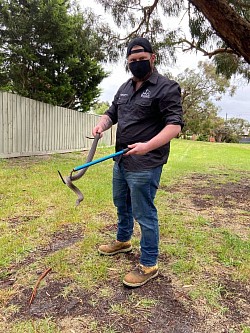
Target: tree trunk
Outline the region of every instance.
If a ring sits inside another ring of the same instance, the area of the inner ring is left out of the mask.
[[[250,64],[250,23],[246,20],[245,20],[230,6],[226,0],[189,0],[207,19],[210,23],[218,35],[225,41],[227,45],[246,60],[246,62]]]

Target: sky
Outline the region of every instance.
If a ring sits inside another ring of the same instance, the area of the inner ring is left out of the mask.
[[[234,96],[224,95],[220,101],[213,102],[219,107],[219,116],[225,119],[236,118],[243,118],[250,122],[250,84],[245,83],[243,84],[241,80],[241,86],[239,86]],[[122,83],[126,81],[131,75],[125,71],[124,65],[124,61],[120,60],[117,64],[108,64],[104,66],[105,70],[109,71],[110,73],[109,77],[104,79],[100,85],[101,90],[101,94],[99,98],[100,101],[107,101],[111,103],[115,94]],[[165,67],[165,72],[168,70],[176,75],[182,72],[187,68],[192,69],[196,69],[199,61],[202,60],[204,61],[208,59],[200,53],[185,53],[179,52],[175,66],[170,68]],[[94,11],[100,15],[103,21],[110,22],[110,19],[104,11],[101,5],[97,4],[93,1],[78,0],[82,7],[91,7]],[[159,72],[164,72],[164,68],[158,68]],[[147,4],[151,0],[144,0]],[[185,24],[184,19],[181,24]]]

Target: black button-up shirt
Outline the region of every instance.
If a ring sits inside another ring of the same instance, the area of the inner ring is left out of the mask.
[[[126,148],[130,144],[149,141],[163,129],[167,124],[175,124],[183,127],[181,99],[181,91],[179,86],[176,82],[160,75],[155,68],[152,74],[142,85],[139,89],[135,91],[135,82],[131,79],[125,82],[119,89],[115,96],[111,106],[105,114],[109,116],[115,125],[117,122],[116,143],[116,151]],[[166,163],[168,159],[170,148],[170,142],[163,146],[152,151],[144,155],[139,155],[119,156],[114,159],[119,163],[122,158],[125,169],[131,171],[138,171],[153,168]]]

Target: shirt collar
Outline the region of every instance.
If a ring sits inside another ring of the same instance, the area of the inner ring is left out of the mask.
[[[156,84],[158,79],[159,74],[156,68],[155,67],[151,75],[148,79],[147,81],[151,82],[152,84]]]

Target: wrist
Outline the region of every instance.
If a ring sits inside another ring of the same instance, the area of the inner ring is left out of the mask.
[[[98,122],[98,127],[102,130],[100,131],[104,131],[108,129],[113,125],[112,121],[107,115],[103,115],[99,123]]]
[[[154,149],[154,147],[153,147],[151,142],[149,141],[148,141],[144,143],[144,149],[145,153],[147,153]]]

